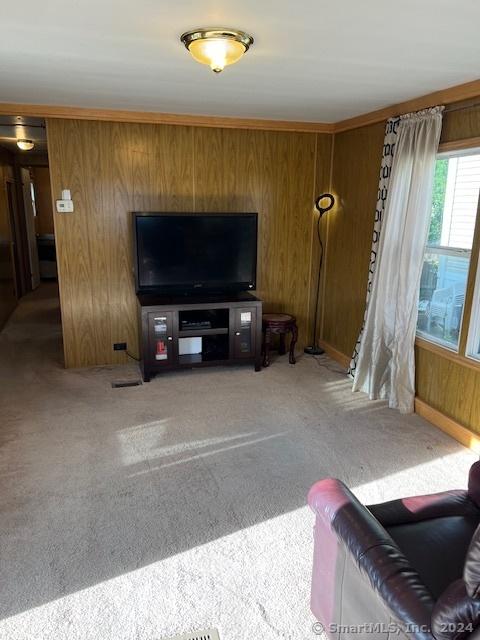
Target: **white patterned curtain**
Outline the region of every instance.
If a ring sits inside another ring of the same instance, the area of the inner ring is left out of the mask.
[[[352,358],[350,372],[354,379],[353,390],[365,391],[371,399],[387,399],[391,408],[397,408],[403,413],[412,412],[414,407],[415,383],[414,346],[417,312],[417,304],[425,246],[429,223],[434,170],[442,123],[443,106],[389,120],[387,127],[381,173],[367,294],[367,304],[364,324]]]
[[[354,349],[348,372],[349,376],[354,378],[356,369],[361,342],[366,320],[370,295],[372,288],[374,275],[376,267],[382,224],[389,187],[391,171],[398,132],[398,126],[400,122],[400,117],[388,119],[386,126],[381,165],[376,208],[369,268],[367,287],[366,305],[362,327]]]

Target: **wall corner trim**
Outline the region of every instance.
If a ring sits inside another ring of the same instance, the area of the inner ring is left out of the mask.
[[[345,354],[341,352],[327,342],[323,340],[319,340],[319,345],[323,348],[325,352],[330,358],[334,360],[347,370],[350,364],[351,358]]]
[[[429,422],[465,446],[480,455],[480,435],[476,434],[453,419],[444,414],[417,397],[415,400],[415,412]]]

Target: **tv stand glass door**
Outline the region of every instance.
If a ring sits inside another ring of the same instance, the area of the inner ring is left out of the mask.
[[[150,350],[150,357],[151,363],[155,366],[171,366],[174,362],[175,356],[174,352],[175,348],[173,318],[173,313],[169,311],[158,313],[149,313],[149,320]]]
[[[234,358],[252,358],[255,354],[255,342],[256,318],[255,310],[250,307],[248,308],[238,308],[230,310],[233,315],[234,336],[233,338],[234,354]]]

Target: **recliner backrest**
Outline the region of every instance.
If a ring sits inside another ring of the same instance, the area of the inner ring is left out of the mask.
[[[477,598],[480,597],[480,525],[476,530],[472,538],[466,557],[463,574],[463,577],[468,595],[473,598]]]
[[[472,465],[469,472],[468,487],[468,495],[475,504],[480,508],[480,460]]]
[[[464,565],[463,578],[455,581],[444,591],[436,603],[432,615],[432,630],[437,640],[459,640],[467,637],[480,626],[480,525],[475,531],[467,552]]]

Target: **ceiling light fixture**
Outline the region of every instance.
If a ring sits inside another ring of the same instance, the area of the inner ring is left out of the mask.
[[[23,151],[29,151],[33,149],[34,147],[34,143],[32,140],[28,139],[18,139],[16,143],[19,148]]]
[[[199,28],[191,31],[185,32],[180,39],[195,60],[203,64],[209,65],[212,70],[216,73],[220,73],[226,66],[237,62],[250,47],[254,41],[253,37],[244,32],[225,28],[211,29],[203,29]]]

